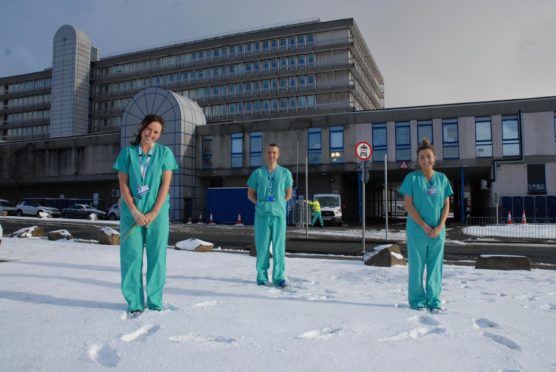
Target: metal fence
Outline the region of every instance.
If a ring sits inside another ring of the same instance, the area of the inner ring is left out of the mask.
[[[288,225],[294,225],[300,227],[304,227],[306,224],[308,203],[307,205],[304,200],[297,200],[288,204],[288,209],[291,208],[288,214]],[[311,218],[311,213],[309,213],[309,218]]]
[[[510,222],[506,219],[493,217],[467,217],[467,225],[463,231],[465,234],[480,237],[504,237],[513,238],[536,239],[556,239],[556,218],[535,219],[533,224],[518,218],[513,218]]]

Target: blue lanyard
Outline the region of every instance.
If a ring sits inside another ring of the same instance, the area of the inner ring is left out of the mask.
[[[268,168],[265,168],[267,174],[268,184],[268,195],[271,196],[273,195],[273,185],[277,168],[276,168],[271,172],[268,171]]]
[[[139,145],[139,162],[141,177],[143,184],[145,183],[146,174],[151,158],[154,146],[154,144],[149,151],[147,155],[147,160],[143,163],[144,157],[144,153],[141,147]]]

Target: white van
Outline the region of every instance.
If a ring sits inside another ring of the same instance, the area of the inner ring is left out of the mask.
[[[330,222],[334,223],[338,225],[342,225],[342,211],[341,196],[338,194],[314,194],[313,201],[318,200],[320,204],[322,217],[325,222]]]

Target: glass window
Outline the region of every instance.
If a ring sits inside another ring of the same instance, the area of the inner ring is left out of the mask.
[[[517,116],[502,117],[502,126],[503,148],[503,156],[520,156],[520,133],[519,129]]]
[[[314,86],[315,84],[315,75],[308,75],[307,78],[307,85],[310,86]]]
[[[295,76],[291,76],[290,78],[289,76],[289,89],[295,89],[296,85],[296,78]]]
[[[459,159],[459,145],[458,124],[457,119],[447,119],[443,121],[443,155],[444,159]]]
[[[289,109],[291,110],[295,110],[296,108],[296,104],[297,102],[296,97],[290,97],[289,100]]]
[[[306,34],[306,42],[307,46],[309,46],[313,44],[314,40],[314,36],[312,34],[308,34],[307,36]]]
[[[213,165],[212,162],[212,147],[213,137],[211,136],[203,136],[202,139],[202,168],[205,169],[211,169]]]
[[[300,75],[302,76],[298,76],[298,82],[297,82],[299,87],[304,88],[306,85],[306,76]]]
[[[285,111],[286,110],[287,110],[288,101],[287,98],[280,98],[280,103],[279,101],[280,109]]]
[[[399,122],[395,124],[396,155],[396,161],[402,161],[411,160],[411,145],[410,126],[409,122]]]
[[[527,176],[528,190],[528,194],[546,194],[546,168],[545,164],[527,164]]]
[[[301,46],[304,46],[305,44],[305,35],[300,35],[298,36],[297,37],[297,44]]]
[[[295,36],[292,36],[288,38],[288,48],[295,48],[296,39]]]
[[[296,61],[296,60],[295,56],[290,56],[288,59],[288,68],[291,69],[295,69]]]
[[[279,48],[282,49],[286,49],[287,45],[287,42],[286,38],[280,38],[279,41]]]
[[[243,133],[236,133],[232,134],[231,141],[231,167],[234,168],[243,166]]]
[[[492,157],[492,144],[491,123],[490,118],[476,118],[475,125],[476,158],[485,157]]]
[[[257,167],[262,165],[262,136],[261,132],[252,132],[250,135],[250,163],[249,163],[251,167]]]
[[[316,106],[316,102],[315,97],[314,95],[309,95],[311,96],[307,96],[307,106],[310,108],[314,108]]]
[[[330,164],[335,164],[344,162],[344,130],[343,126],[334,126],[329,128],[330,142],[330,159],[329,157]]]
[[[417,138],[419,146],[421,144],[423,139],[428,138],[432,145],[434,143],[433,138],[433,128],[432,121],[430,120],[425,120],[421,121],[417,121]]]
[[[308,131],[308,164],[321,164],[322,147],[321,128],[309,128]]]
[[[280,69],[286,69],[288,64],[288,62],[287,58],[283,57],[279,59],[280,65]]]
[[[305,55],[300,55],[298,56],[297,57],[297,66],[300,67],[305,67],[306,57]]]
[[[309,66],[313,66],[315,63],[315,56],[314,54],[311,54],[307,55],[307,65]]]
[[[378,124],[372,124],[372,140],[373,154],[372,154],[374,162],[384,162],[384,156],[387,152],[387,127],[385,123]]]

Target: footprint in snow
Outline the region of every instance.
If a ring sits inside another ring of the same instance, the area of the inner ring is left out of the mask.
[[[145,324],[136,330],[132,332],[122,335],[120,338],[121,341],[129,342],[140,341],[144,341],[148,337],[160,330],[160,325],[155,325]]]
[[[435,327],[431,328],[423,327],[418,327],[410,330],[409,331],[403,332],[395,336],[386,338],[379,339],[378,341],[383,342],[393,342],[410,340],[419,338],[427,335],[434,334],[442,334],[446,332],[446,329],[442,327]]]
[[[491,320],[484,318],[479,318],[477,319],[473,319],[473,327],[476,329],[495,328],[500,328],[499,324]]]
[[[510,339],[503,336],[502,336],[488,332],[483,332],[482,334],[486,337],[496,342],[513,350],[521,350],[521,347],[517,343]]]
[[[96,344],[92,345],[88,348],[87,352],[89,359],[105,367],[112,368],[116,367],[118,365],[120,358],[116,350],[109,345],[105,343],[101,344]]]
[[[342,331],[342,328],[338,327],[327,327],[317,330],[313,330],[305,332],[296,336],[297,339],[326,339],[338,334]]]
[[[218,346],[234,346],[238,344],[238,343],[235,339],[222,336],[202,335],[191,333],[185,335],[173,336],[168,339],[173,342],[180,343],[192,343],[209,345]]]

